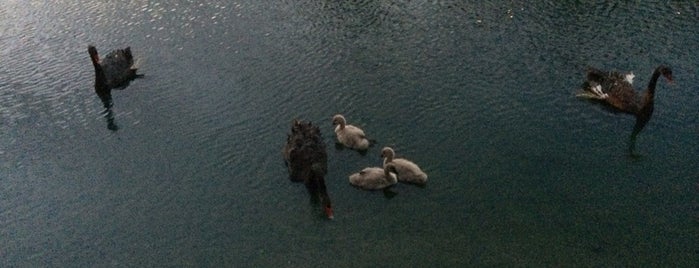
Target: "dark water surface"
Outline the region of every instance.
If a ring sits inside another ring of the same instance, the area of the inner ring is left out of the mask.
[[[310,266],[656,266],[696,267],[699,262],[699,109],[699,33],[699,5],[694,1],[483,1],[473,5],[455,1],[110,1],[0,1],[0,267],[203,266],[305,267]],[[638,160],[626,155],[626,141],[634,119],[574,97],[587,66],[635,72],[637,87],[644,88],[654,68],[662,63],[673,67],[675,83],[658,82],[654,116],[637,140]],[[289,182],[280,152],[292,119],[298,117],[320,125],[329,148],[328,188],[335,207],[335,220],[328,221],[302,185]],[[86,49],[92,43],[104,54],[113,49],[130,45],[145,78],[134,81],[126,90],[114,92],[114,115],[119,131],[108,131],[102,105],[93,90],[94,74]],[[379,151],[385,144],[419,164],[430,175],[427,188],[401,184],[394,187],[395,198],[351,188],[346,176],[365,167],[380,165]],[[331,116],[340,112],[379,142],[364,155],[334,147]]]

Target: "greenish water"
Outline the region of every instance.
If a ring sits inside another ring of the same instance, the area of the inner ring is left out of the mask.
[[[699,171],[698,78],[699,6],[691,1],[541,1],[534,3],[487,1],[471,4],[449,1],[280,1],[275,3],[210,1],[77,1],[69,4],[58,1],[0,1],[0,262],[0,266],[248,266],[252,267],[379,266],[656,266],[696,267],[699,262]],[[654,116],[637,140],[638,160],[626,156],[626,141],[635,120],[574,97],[587,66],[635,72],[637,87],[643,88],[657,64],[672,66],[675,84],[659,83]],[[320,125],[328,146],[329,170],[327,185],[335,207],[335,220],[325,220],[318,204],[312,203],[303,185],[289,182],[280,152],[293,117]],[[86,45],[93,44],[102,52],[129,45],[147,77],[134,81],[126,90],[114,92],[114,115],[119,131],[110,131],[92,87],[94,76]],[[418,164],[430,175],[427,188],[401,184],[394,186],[395,197],[388,199],[381,193],[361,191],[350,186],[346,176],[365,167],[380,165],[379,149],[386,144]],[[342,112],[350,123],[361,126],[379,144],[364,155],[334,147],[331,116]]]

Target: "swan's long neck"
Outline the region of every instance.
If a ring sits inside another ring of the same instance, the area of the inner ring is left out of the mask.
[[[90,46],[88,49],[90,56],[95,72],[95,84],[96,90],[106,90],[107,85],[106,84],[106,75],[102,67],[99,62],[99,56],[97,51],[95,47]]]
[[[652,108],[654,101],[654,96],[657,83],[658,80],[661,74],[661,71],[659,66],[654,72],[648,85],[646,90],[643,95],[641,106],[641,110],[646,110],[644,109],[650,108],[652,112]]]
[[[324,211],[328,217],[328,218],[332,219],[333,217],[332,203],[329,196],[325,182],[324,177],[325,173],[324,168],[317,164],[313,164],[309,175],[310,177],[306,182],[306,186],[310,188],[312,192],[315,192],[318,196],[320,202],[323,206]]]
[[[636,137],[643,129],[651,117],[654,109],[654,96],[657,82],[661,74],[661,70],[662,66],[655,69],[655,70],[648,85],[646,90],[643,94],[639,109],[636,115],[636,122],[633,129],[632,133],[630,137],[629,147],[629,151],[633,153]]]
[[[637,134],[642,130],[645,125],[650,119],[652,115],[654,108],[654,96],[657,83],[659,78],[661,74],[661,69],[659,66],[654,72],[649,83],[645,92],[643,93],[639,109],[636,115],[637,121],[633,133]]]
[[[324,212],[326,213],[327,217],[331,219],[333,218],[333,214],[332,203],[329,196],[327,192],[327,189],[325,185],[324,178],[323,180],[322,176],[318,184],[318,194],[319,200],[323,207]]]
[[[387,163],[391,163],[389,162],[393,161],[393,156],[394,158],[393,154],[388,153],[388,154],[385,155],[384,162],[383,161],[384,167]]]
[[[392,167],[393,169],[393,164],[386,165],[385,163],[384,168],[384,174],[387,180],[391,182],[391,183],[395,183],[398,181],[392,176],[390,171]]]
[[[97,51],[95,47],[90,46],[89,48],[88,46],[88,50],[91,60],[91,61],[96,71],[99,69],[100,70],[102,69],[99,63],[99,56]]]

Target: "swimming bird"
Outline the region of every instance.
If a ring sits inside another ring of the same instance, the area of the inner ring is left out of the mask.
[[[381,153],[381,157],[384,158],[384,166],[390,163],[393,163],[395,167],[395,172],[397,176],[398,181],[402,182],[411,183],[415,184],[422,185],[426,184],[428,178],[426,173],[422,171],[418,165],[406,159],[402,158],[395,158],[395,153],[393,149],[389,147],[384,147]]]
[[[397,183],[397,178],[395,172],[395,165],[392,163],[387,163],[383,168],[377,167],[369,167],[365,168],[359,172],[351,174],[349,177],[349,182],[353,185],[365,190],[380,190],[391,186]]]
[[[133,55],[129,46],[124,49],[118,49],[111,52],[105,57],[101,59],[100,58],[96,48],[91,45],[88,48],[88,52],[95,70],[95,89],[98,95],[103,96],[101,95],[109,94],[111,89],[122,89],[128,85],[128,83],[136,78],[143,77],[143,74],[136,74],[137,68],[134,67]]]
[[[95,91],[102,102],[106,110],[105,115],[108,125],[108,129],[115,131],[119,129],[115,122],[114,115],[111,109],[113,105],[111,93],[111,89],[122,89],[126,87],[130,81],[137,78],[144,76],[136,73],[137,69],[133,67],[134,63],[130,47],[113,51],[101,60],[95,46],[89,45],[88,52],[95,71],[95,81],[94,85]]]
[[[334,218],[331,200],[327,192],[324,178],[327,173],[327,157],[326,148],[321,135],[320,129],[309,122],[305,122],[295,119],[292,121],[291,133],[287,136],[287,141],[282,151],[283,156],[289,172],[289,178],[293,181],[298,182],[303,181],[309,192],[313,198],[318,198],[323,207],[325,213],[330,220]]]
[[[671,84],[672,80],[672,71],[668,66],[660,65],[654,71],[645,91],[641,95],[632,87],[633,73],[623,75],[616,71],[608,72],[593,68],[588,68],[586,81],[582,84],[583,92],[577,95],[577,96],[602,102],[616,110],[624,113],[633,114],[636,118],[636,122],[630,137],[629,150],[632,154],[635,146],[635,139],[650,119],[654,109],[654,100],[656,85],[658,80],[661,75],[667,79]]]
[[[346,123],[346,120],[343,115],[337,114],[333,116],[332,121],[333,125],[337,125],[334,130],[336,134],[337,140],[338,142],[346,147],[360,151],[364,151],[368,149],[370,145],[370,141],[367,139],[365,134],[363,130],[355,126]]]

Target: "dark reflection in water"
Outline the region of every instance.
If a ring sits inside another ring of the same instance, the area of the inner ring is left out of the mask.
[[[118,126],[116,125],[115,120],[114,113],[112,109],[113,104],[113,100],[111,94],[111,89],[105,89],[96,85],[95,88],[95,92],[102,102],[105,109],[103,113],[107,121],[107,129],[114,131],[118,130]]]

